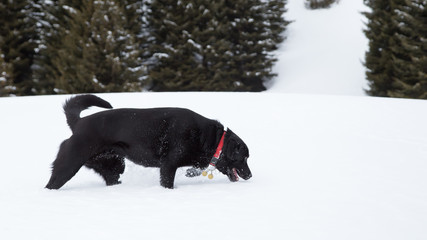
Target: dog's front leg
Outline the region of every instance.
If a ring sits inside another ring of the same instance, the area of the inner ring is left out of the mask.
[[[163,164],[160,168],[160,185],[166,188],[173,189],[174,185],[174,180],[177,168],[172,166],[166,165],[168,164]]]

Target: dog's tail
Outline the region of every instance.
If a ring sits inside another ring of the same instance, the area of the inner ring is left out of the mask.
[[[110,108],[108,109],[114,108],[108,102],[94,95],[88,95],[90,94],[87,95],[81,95],[73,97],[67,100],[64,105],[63,108],[66,116],[67,122],[72,131],[74,131],[74,128],[77,123],[80,119],[80,112],[92,106],[96,106],[104,108]]]

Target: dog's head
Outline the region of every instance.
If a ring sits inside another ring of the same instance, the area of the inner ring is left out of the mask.
[[[252,175],[247,163],[247,160],[249,156],[249,152],[248,148],[244,142],[234,133],[228,128],[224,140],[224,144],[221,156],[216,165],[217,169],[224,174],[233,182],[238,181],[239,176],[245,180],[247,180],[252,177]]]

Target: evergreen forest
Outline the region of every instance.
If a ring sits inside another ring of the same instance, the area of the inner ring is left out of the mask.
[[[21,95],[88,93],[132,91],[265,91],[265,83],[275,76],[271,69],[277,59],[271,54],[284,39],[283,33],[288,23],[284,18],[286,1],[274,0],[221,0],[217,1],[199,0],[61,0],[54,1],[23,0],[2,0],[0,7],[0,96]]]

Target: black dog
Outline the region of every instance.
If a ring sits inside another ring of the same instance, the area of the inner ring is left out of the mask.
[[[209,164],[214,165],[221,172],[229,177],[230,181],[237,181],[239,176],[246,180],[252,176],[247,163],[249,152],[245,143],[229,129],[225,131],[223,125],[216,121],[208,119],[188,109],[172,108],[132,109],[118,109],[100,112],[80,119],[80,112],[91,106],[96,106],[104,108],[113,108],[110,104],[102,99],[93,95],[82,95],[69,99],[64,106],[67,122],[73,132],[72,136],[61,144],[56,160],[52,163],[52,174],[46,188],[51,189],[59,189],[76,174],[81,167],[85,166],[92,169],[103,177],[107,185],[120,184],[119,177],[124,171],[124,158],[147,167],[160,167],[160,184],[166,188],[173,188],[175,175],[177,168],[185,166],[191,166],[202,169],[207,168]],[[214,153],[222,151],[220,155],[213,158]],[[222,150],[217,146],[223,145]]]

